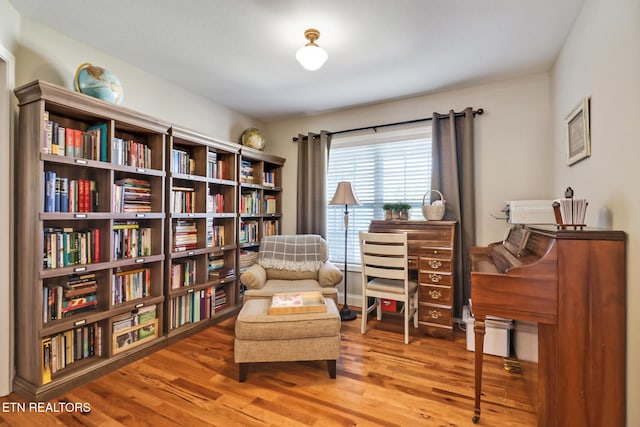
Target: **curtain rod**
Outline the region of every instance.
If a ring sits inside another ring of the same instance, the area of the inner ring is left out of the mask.
[[[359,131],[371,129],[376,130],[379,128],[395,126],[409,124],[417,123],[427,121],[431,121],[434,117],[426,117],[428,118],[423,118],[399,122],[356,128],[349,129],[331,132],[327,132],[328,135],[334,135]],[[473,115],[482,115],[485,111],[481,108],[477,109],[478,110],[473,110]],[[463,116],[465,112],[458,112],[454,113],[455,117]],[[438,116],[443,118],[448,117],[448,114],[438,114]],[[298,137],[293,137],[293,141],[296,142],[298,141]]]

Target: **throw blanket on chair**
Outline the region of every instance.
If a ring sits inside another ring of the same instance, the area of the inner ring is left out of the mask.
[[[277,235],[275,236],[269,236],[262,239],[259,250],[258,262],[264,269],[271,269],[295,271],[316,271],[321,267],[324,261],[322,257],[322,246],[325,242],[320,235]]]

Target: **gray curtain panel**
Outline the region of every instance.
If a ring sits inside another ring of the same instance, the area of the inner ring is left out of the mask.
[[[306,135],[298,135],[297,207],[297,225],[296,230],[297,234],[317,234],[326,239],[327,221],[327,195],[326,178],[331,137],[326,130],[318,134],[310,133]]]
[[[456,115],[452,109],[447,116],[434,113],[432,124],[432,167],[431,188],[442,192],[446,200],[445,220],[457,220],[455,254],[456,264],[454,290],[454,315],[462,318],[462,306],[466,304],[471,295],[470,290],[471,268],[469,254],[469,248],[475,245],[476,232],[475,223],[474,170],[474,145],[473,128],[474,116],[472,108],[468,107],[463,113]]]

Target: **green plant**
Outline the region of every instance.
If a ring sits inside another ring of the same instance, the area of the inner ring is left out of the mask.
[[[396,207],[399,204],[395,203],[385,203],[382,208],[384,209],[382,210],[392,211],[397,210]]]
[[[411,205],[406,203],[400,203],[396,204],[396,210],[401,211],[407,211],[411,209]]]

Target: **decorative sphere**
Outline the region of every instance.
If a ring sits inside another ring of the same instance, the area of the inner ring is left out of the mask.
[[[241,135],[241,144],[252,148],[260,150],[264,150],[266,142],[264,137],[260,130],[253,128],[248,128],[243,131]]]
[[[116,104],[121,104],[123,99],[123,88],[118,78],[108,70],[101,67],[95,66],[88,63],[84,63],[78,67],[75,76],[75,88],[78,92],[106,101]]]

